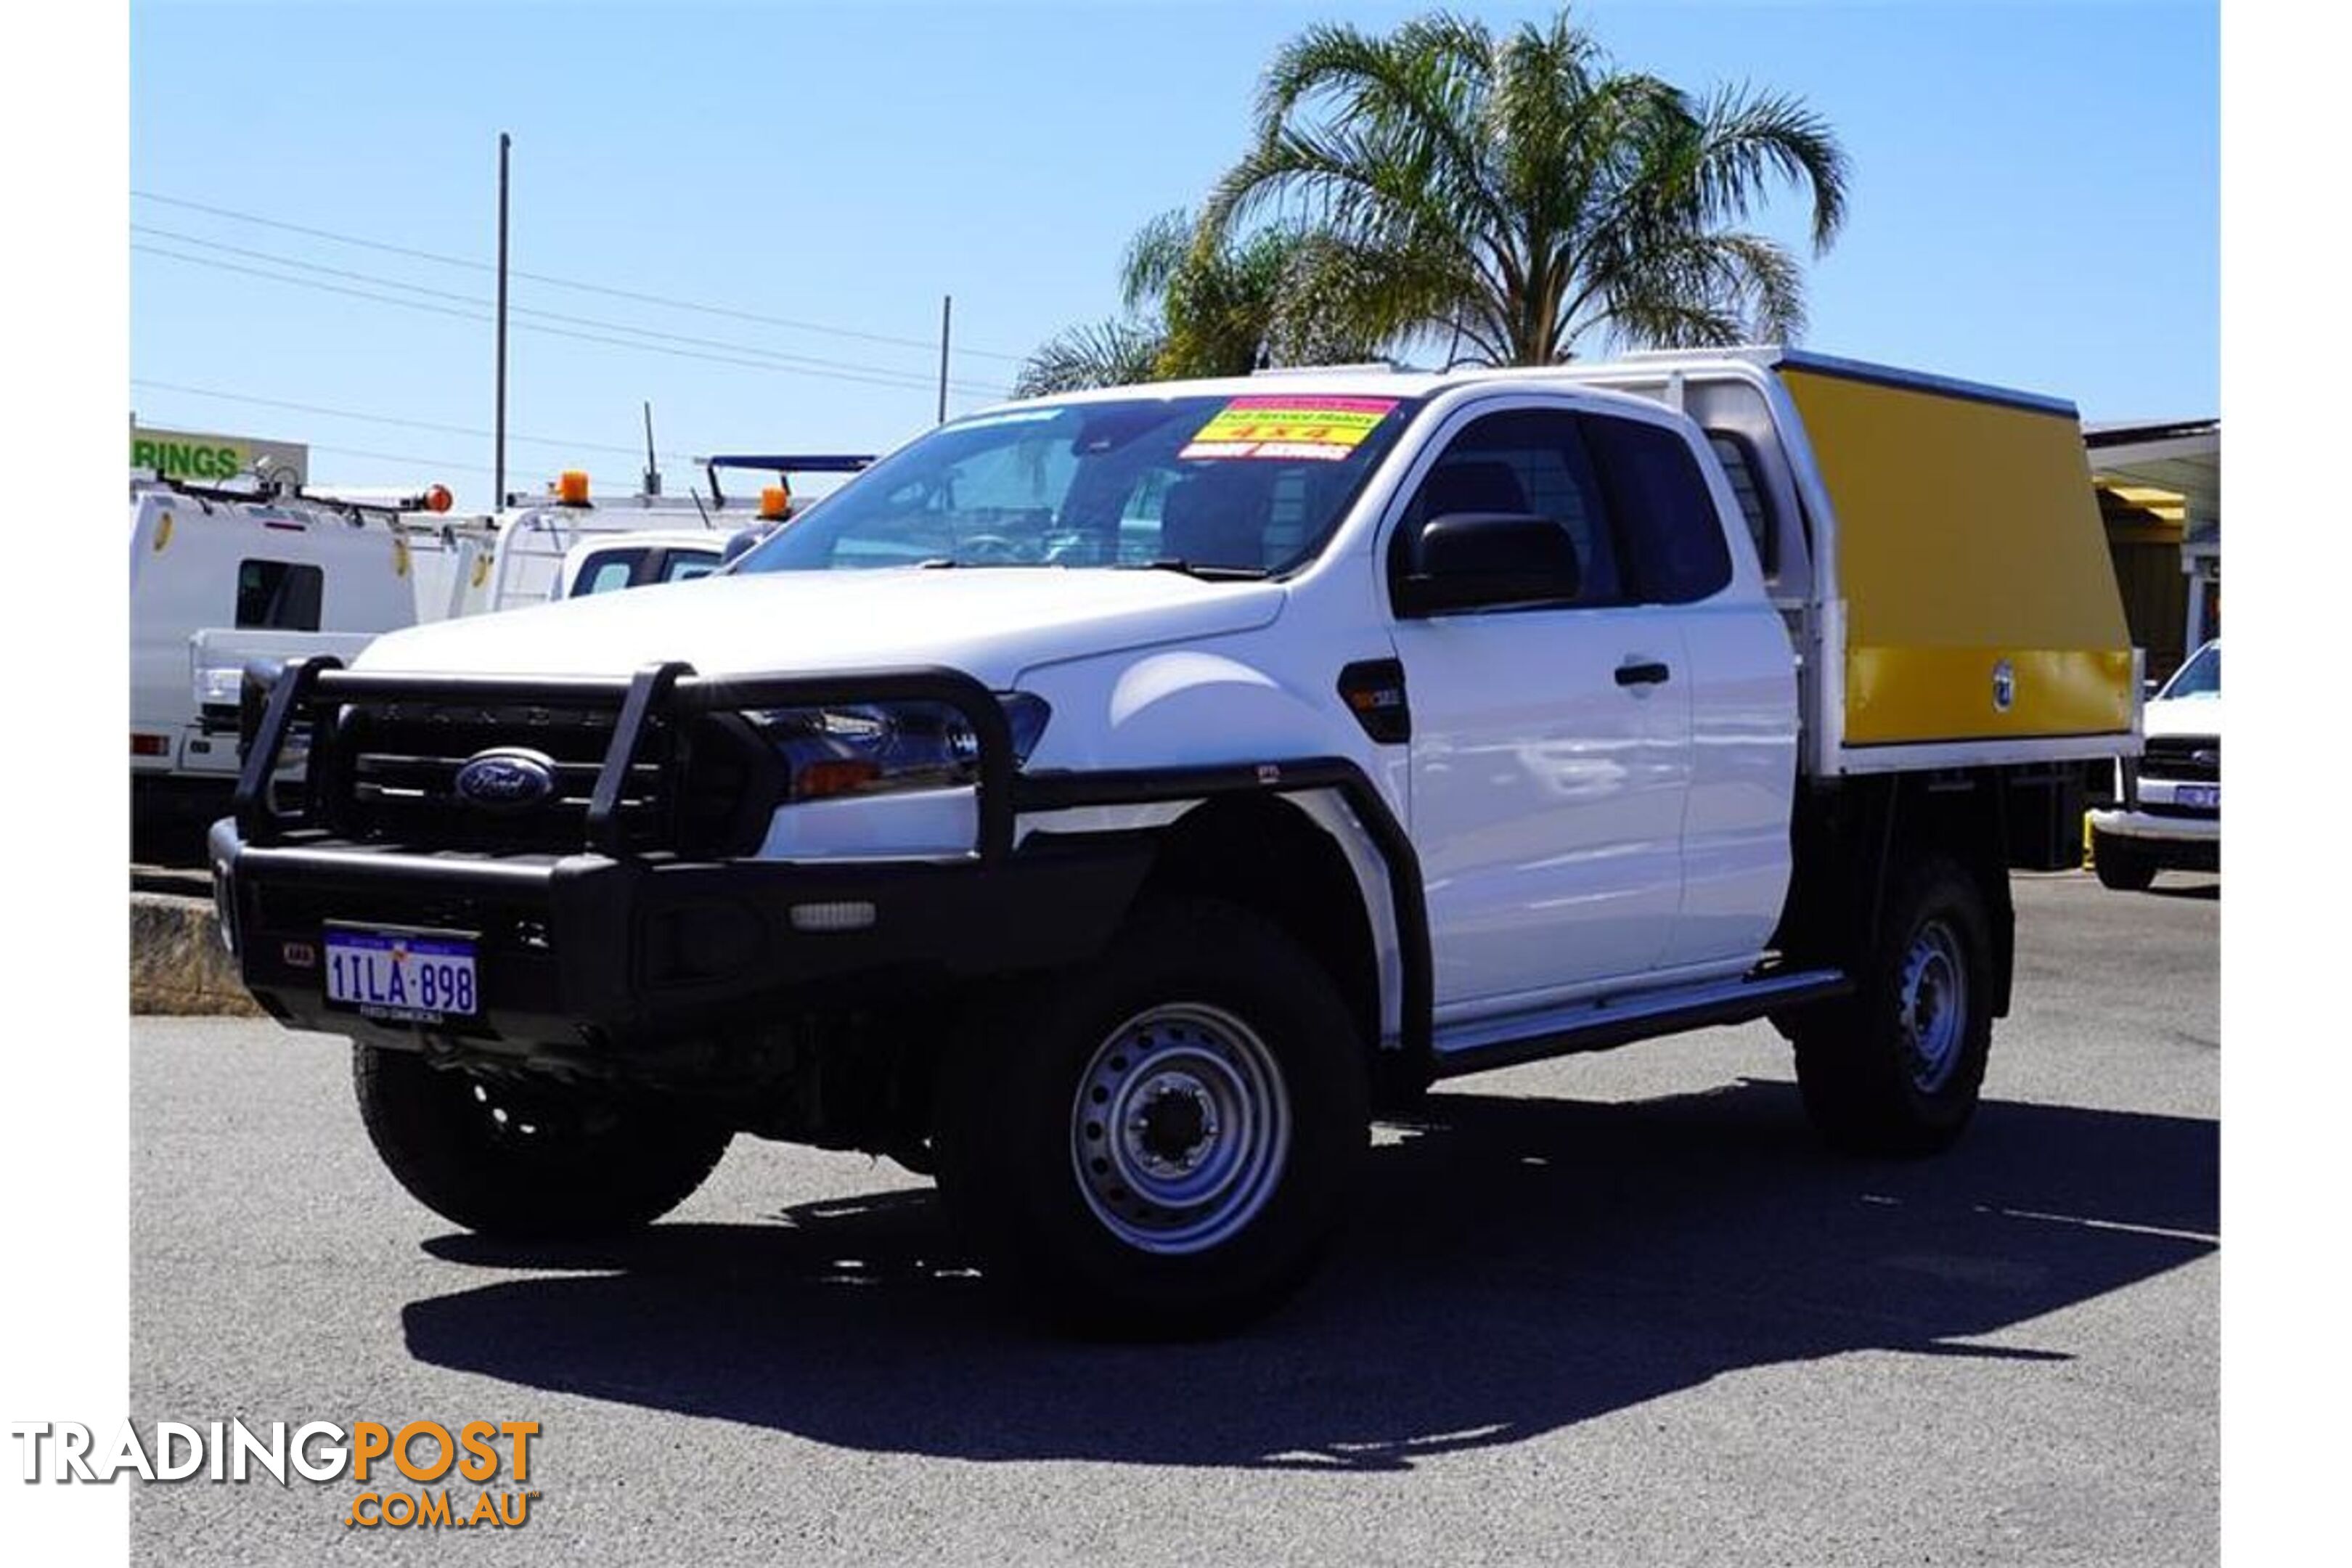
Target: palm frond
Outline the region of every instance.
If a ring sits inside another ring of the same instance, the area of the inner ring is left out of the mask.
[[[1165,342],[1162,332],[1134,321],[1111,319],[1069,328],[1042,345],[1023,363],[1013,389],[1014,397],[1031,397],[1098,387],[1127,384],[1153,379]]]

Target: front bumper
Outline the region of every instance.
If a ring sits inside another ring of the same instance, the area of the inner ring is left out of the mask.
[[[814,863],[694,862],[655,857],[404,854],[298,835],[263,846],[245,841],[233,820],[213,828],[209,846],[222,921],[247,989],[281,1023],[386,1045],[417,1045],[424,1025],[376,1022],[326,1004],[320,963],[327,923],[465,933],[476,943],[481,1016],[431,1030],[497,1054],[612,1054],[757,1032],[807,1006],[904,999],[922,985],[1079,963],[1100,951],[1150,868],[1150,845],[1133,837],[1032,837],[1018,851],[990,861]],[[842,906],[870,906],[871,921],[833,930]]]
[[[2137,809],[2095,809],[2088,815],[2094,834],[2129,842],[2135,854],[2168,869],[2219,871],[2220,866],[2221,823],[2218,815],[2180,815]]]
[[[2218,845],[2221,835],[2220,816],[2163,814],[2134,809],[2099,809],[2090,812],[2091,826],[2095,833],[2137,840]]]
[[[465,936],[475,943],[478,1015],[429,1026],[477,1051],[521,1056],[608,1056],[701,1041],[722,1044],[771,1031],[807,1008],[906,1002],[925,984],[1056,967],[1090,958],[1107,943],[1150,866],[1151,846],[1130,836],[1034,834],[1015,845],[1010,732],[996,698],[968,677],[946,670],[872,671],[822,678],[700,680],[684,665],[652,666],[626,682],[376,675],[323,658],[295,661],[270,690],[234,798],[235,816],[214,825],[208,844],[221,919],[248,990],[281,1022],[380,1044],[417,1046],[426,1026],[375,1021],[325,1003],[322,962],[329,924]],[[649,731],[714,709],[889,700],[940,700],[962,712],[978,738],[977,837],[969,853],[927,858],[835,860],[695,858],[632,838],[629,798],[644,785],[638,759]],[[616,716],[579,836],[540,853],[512,844],[495,849],[394,847],[371,837],[344,835],[320,803],[345,765],[331,720],[341,704],[402,701],[594,709]],[[298,728],[312,735],[310,773],[291,810],[278,809],[272,776]]]

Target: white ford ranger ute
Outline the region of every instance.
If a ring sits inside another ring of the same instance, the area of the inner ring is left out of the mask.
[[[1792,1042],[1806,1109],[1834,1144],[1891,1154],[1942,1149],[1969,1121],[2013,970],[2009,866],[2062,867],[2078,845],[2084,770],[2136,751],[2137,681],[2071,405],[1774,348],[1638,357],[1583,368],[1435,374],[1336,370],[1126,388],[1009,405],[925,433],[714,577],[388,635],[346,668],[325,658],[291,667],[257,703],[237,812],[210,839],[221,922],[254,996],[284,1023],[351,1037],[362,1119],[391,1172],[448,1220],[502,1237],[574,1237],[649,1223],[695,1190],[736,1132],[887,1153],[935,1177],[986,1272],[1086,1327],[1138,1334],[1214,1331],[1270,1307],[1308,1275],[1367,1158],[1370,1118],[1451,1074],[1768,1016]],[[268,783],[295,733],[310,742],[299,789]]]

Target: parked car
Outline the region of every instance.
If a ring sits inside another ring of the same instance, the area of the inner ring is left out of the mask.
[[[2221,835],[2220,777],[2222,718],[2220,642],[2217,638],[2198,649],[2146,705],[2144,754],[2119,763],[2116,806],[2091,813],[2093,864],[2101,884],[2117,889],[2143,890],[2165,869],[2219,871]]]
[[[882,1152],[930,1173],[992,1280],[1021,1284],[1055,1317],[1120,1333],[1212,1331],[1268,1308],[1307,1278],[1362,1175],[1373,1109],[1407,1104],[1434,1079],[1761,1016],[1790,1037],[1805,1110],[1837,1147],[1918,1156],[1950,1145],[1969,1122],[2016,965],[2010,867],[2055,869],[2079,859],[2084,779],[2136,743],[2132,653],[2071,404],[1783,350],[1753,348],[1507,372],[1312,371],[1102,390],[996,408],[927,431],[709,578],[421,627],[289,670],[270,693],[247,776],[265,780],[288,733],[314,734],[303,798],[284,811],[256,788],[210,840],[218,900],[245,984],[277,1019],[352,1038],[359,1109],[380,1155],[410,1193],[458,1225],[509,1237],[582,1236],[647,1224],[695,1190],[736,1133]]]

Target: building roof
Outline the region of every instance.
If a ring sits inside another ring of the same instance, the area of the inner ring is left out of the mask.
[[[2084,442],[2095,479],[2138,505],[2148,506],[2152,492],[2170,492],[2192,527],[2210,521],[2218,527],[2221,507],[2221,440],[2219,418],[2161,421],[2111,422],[2084,426]]]

